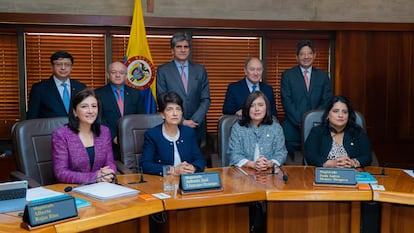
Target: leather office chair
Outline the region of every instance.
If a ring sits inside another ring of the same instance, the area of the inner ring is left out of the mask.
[[[142,155],[143,149],[144,138],[144,134],[148,128],[151,128],[164,122],[162,118],[159,114],[131,114],[121,118],[118,124],[119,135],[118,138],[118,142],[120,146],[121,161],[126,167],[132,171],[136,171],[138,161]]]
[[[17,165],[18,171],[14,171],[10,174],[12,179],[25,180],[29,180],[29,187],[36,187],[56,183],[56,180],[54,176],[53,167],[51,159],[51,135],[54,130],[62,126],[68,122],[68,117],[57,117],[55,118],[49,118],[26,120],[16,123],[12,129],[12,137],[14,154],[16,155]]]
[[[238,121],[239,117],[235,115],[223,115],[219,118],[218,123],[218,155],[220,160],[221,158],[221,163],[223,167],[229,166],[229,160],[226,155],[228,147],[232,126]]]
[[[304,151],[304,145],[307,138],[310,132],[313,127],[318,125],[321,124],[322,118],[321,120],[324,111],[322,110],[313,110],[304,114],[304,116],[302,120],[302,151]],[[360,112],[355,111],[356,119],[356,123],[364,129],[365,129],[365,120],[363,116]],[[379,163],[376,156],[374,152],[372,150],[372,160],[371,165],[374,166],[379,166]],[[304,163],[307,164],[305,158],[304,159]]]

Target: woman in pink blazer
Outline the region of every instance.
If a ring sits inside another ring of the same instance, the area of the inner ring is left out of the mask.
[[[69,113],[69,123],[53,132],[52,137],[52,157],[54,172],[55,176],[59,182],[68,183],[91,183],[103,181],[110,182],[114,179],[116,168],[113,155],[110,132],[108,128],[100,124],[100,109],[99,102],[92,88],[86,88],[76,94],[71,103],[71,107]]]

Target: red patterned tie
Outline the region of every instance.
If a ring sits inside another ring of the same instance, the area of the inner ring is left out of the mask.
[[[121,94],[120,89],[116,89],[117,97],[117,102],[121,115],[122,116],[123,116],[124,110],[124,105]]]
[[[304,78],[307,90],[309,91],[309,87],[310,83],[309,82],[308,71],[306,68],[304,71]]]
[[[181,65],[181,77],[186,94],[187,92],[187,80],[186,75],[184,69],[184,65]]]

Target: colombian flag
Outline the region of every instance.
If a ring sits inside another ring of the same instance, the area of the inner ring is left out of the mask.
[[[127,85],[139,89],[144,97],[146,112],[147,114],[152,113],[156,113],[156,82],[155,69],[147,41],[142,11],[141,0],[135,0],[134,10],[128,45],[124,62],[128,69]]]

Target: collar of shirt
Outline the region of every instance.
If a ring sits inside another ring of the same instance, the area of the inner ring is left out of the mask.
[[[187,80],[188,78],[188,60],[186,60],[184,64],[184,71],[186,74]],[[174,64],[175,63],[180,74],[180,76],[182,71],[181,68],[181,63],[177,62],[179,61],[174,60]]]
[[[112,90],[113,94],[114,92],[115,99],[117,99],[117,95],[116,90],[119,89],[115,86],[111,84],[110,85],[110,86]],[[123,100],[124,98],[124,88],[125,90],[124,86],[126,85],[122,85],[118,88],[120,89],[121,97]]]
[[[259,91],[260,89],[260,82],[256,84],[254,84],[251,82],[249,80],[246,76],[245,78],[246,82],[250,92],[252,92],[253,88],[253,85],[256,85],[256,89],[254,89]]]
[[[311,78],[312,70],[312,66],[311,66],[307,69],[306,69],[308,72],[308,77],[310,81]],[[304,75],[305,67],[304,69],[301,65],[300,67],[302,74],[303,75]]]
[[[70,81],[69,77],[65,82],[60,81],[59,79],[54,76],[53,77],[53,78],[55,82],[55,84],[61,96],[63,96],[64,87],[60,84],[65,83],[67,84],[67,86],[69,93],[69,97],[71,94],[71,90],[70,92],[71,88]]]

